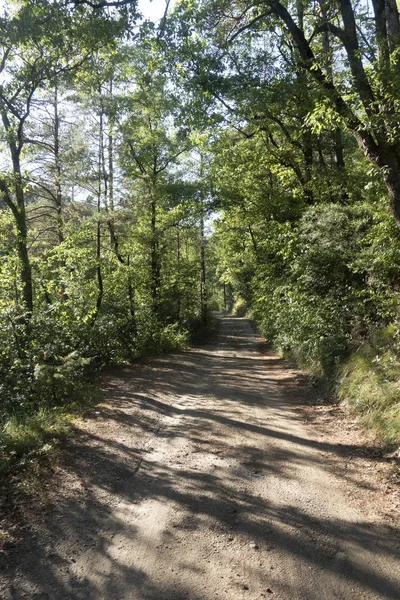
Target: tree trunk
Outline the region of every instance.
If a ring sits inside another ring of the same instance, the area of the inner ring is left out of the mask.
[[[101,200],[102,194],[103,168],[103,113],[101,108],[99,119],[99,136],[98,159],[98,179],[97,202],[97,216],[96,239],[96,264],[97,286],[97,292],[96,305],[91,324],[93,326],[99,314],[102,304],[104,292],[104,286],[101,265]]]
[[[25,309],[29,318],[33,312],[33,292],[32,271],[28,251],[28,245],[27,234],[28,236],[24,191],[21,174],[20,159],[20,152],[17,150],[15,142],[11,142],[11,151],[13,163],[14,188],[16,204],[8,193],[8,202],[6,196],[6,201],[11,209],[15,219],[17,232],[17,246],[21,269],[22,297]]]
[[[342,134],[340,127],[336,127],[333,133],[333,138],[335,157],[335,164],[338,172],[342,180],[341,183],[341,199],[343,203],[348,197],[346,190],[346,185],[344,180],[345,172],[344,152]],[[333,83],[333,57],[329,29],[322,31],[322,47],[325,57],[325,67],[327,75],[331,83]],[[326,25],[328,25],[328,19],[325,0],[319,0],[322,22]]]
[[[312,186],[313,153],[313,149],[312,134],[309,128],[304,125],[303,142],[304,168],[304,190],[305,200],[308,204],[312,205],[314,201]],[[304,124],[304,118],[303,121]]]
[[[64,235],[63,197],[62,188],[62,176],[60,150],[60,122],[59,109],[58,86],[57,78],[55,81],[54,94],[54,150],[55,172],[55,198],[56,218],[57,222],[56,224],[58,243],[59,245],[63,243],[65,238]],[[64,302],[68,299],[65,282],[61,280],[60,287],[60,296],[62,301]],[[65,266],[65,261],[60,261],[60,267]]]
[[[14,201],[10,192],[9,187],[5,179],[0,179],[0,190],[3,192],[5,201],[11,210],[15,219],[17,231],[17,246],[21,269],[20,273],[22,286],[22,295],[24,306],[24,310],[27,314],[28,321],[33,312],[33,292],[32,271],[28,252],[27,225],[24,188],[22,179],[20,158],[23,146],[23,129],[25,121],[29,114],[31,95],[27,101],[25,114],[19,118],[18,125],[14,130],[9,118],[3,97],[1,105],[1,116],[4,127],[7,134],[6,138],[11,157],[13,168],[13,184],[15,197]]]
[[[206,280],[205,250],[205,243],[204,220],[204,206],[202,201],[201,206],[200,229],[200,261],[201,271],[200,290],[201,312],[201,319],[203,325],[207,325],[208,308],[207,303]]]
[[[390,166],[383,170],[383,177],[388,190],[391,210],[399,230],[400,228],[400,160],[395,156],[390,156],[386,162]]]
[[[120,263],[125,264],[127,262],[119,251],[119,240],[115,230],[114,211],[115,207],[114,196],[114,127],[112,117],[108,114],[108,132],[107,136],[108,140],[108,173],[104,175],[105,189],[106,196],[108,193],[108,201],[106,197],[106,207],[109,213],[109,217],[107,223],[110,236],[110,245]],[[110,82],[109,94],[112,95],[113,88],[112,79]],[[103,169],[105,174],[105,164],[104,151],[103,154]]]
[[[397,5],[397,0],[386,0],[385,4],[387,25],[388,39],[389,48],[390,52],[394,52],[400,43],[400,26],[399,11]],[[400,74],[400,57],[398,52],[395,58],[395,64],[397,72]]]
[[[200,189],[200,295],[201,315],[202,325],[207,326],[208,310],[206,282],[205,246],[205,231],[204,224],[205,210],[203,189]],[[200,161],[200,185],[203,186],[203,157],[201,154]]]
[[[20,263],[20,278],[22,285],[22,298],[24,306],[24,312],[28,312],[28,319],[33,311],[33,291],[31,266],[28,253],[27,240],[27,223],[24,202],[21,203],[21,196],[23,200],[23,188],[16,177],[14,181],[14,190],[19,199],[19,205],[16,204],[12,198],[8,185],[4,179],[0,177],[0,190],[3,195],[3,199],[12,212],[15,222],[17,233],[17,250]],[[16,303],[18,303],[18,292],[16,289]]]
[[[137,331],[136,311],[135,298],[135,288],[134,288],[130,271],[130,259],[129,254],[127,258],[128,276],[128,289],[129,309],[131,320],[131,329],[134,335],[136,335]]]
[[[22,211],[18,210],[16,217],[17,237],[17,246],[21,269],[22,294],[23,302],[29,318],[33,312],[33,295],[32,272],[27,245],[27,228],[25,211],[25,207]]]
[[[151,286],[152,306],[152,310],[154,314],[158,315],[159,311],[159,299],[160,277],[159,247],[158,240],[156,206],[155,190],[154,185],[151,194]]]
[[[55,170],[55,199],[57,218],[57,232],[59,244],[63,243],[64,239],[63,205],[61,177],[60,143],[60,121],[58,107],[58,85],[56,80],[54,91],[54,148]]]
[[[178,284],[177,297],[177,321],[180,322],[181,316],[181,303],[180,284],[180,280],[181,274],[180,276],[181,264],[181,244],[179,227],[178,225],[177,232],[177,280]]]

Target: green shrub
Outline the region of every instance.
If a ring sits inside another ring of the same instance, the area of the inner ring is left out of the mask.
[[[338,388],[338,394],[342,401],[346,403],[354,414],[360,415],[364,423],[369,427],[377,431],[382,439],[389,443],[400,445],[400,353],[399,330],[397,326],[391,325],[384,329],[373,333],[366,342],[359,347],[341,367]]]
[[[28,414],[11,417],[3,424],[0,433],[0,475],[5,475],[18,468],[25,466],[38,457],[49,453],[57,444],[60,438],[65,436],[70,431],[72,416],[72,409],[66,410],[59,407],[51,409],[41,408],[33,414]]]
[[[242,297],[238,297],[235,302],[232,309],[232,314],[237,317],[244,317],[247,315],[249,308],[247,303]]]
[[[137,355],[156,355],[182,349],[187,346],[189,337],[188,331],[179,327],[178,323],[163,325],[157,321],[155,317],[149,317],[148,321],[143,323],[138,332],[138,347],[140,350]]]

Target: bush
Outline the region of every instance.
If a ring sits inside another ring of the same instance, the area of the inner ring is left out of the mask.
[[[377,293],[376,287],[369,286],[366,269],[371,256],[370,245],[370,233],[373,226],[373,212],[369,206],[342,206],[329,204],[308,208],[290,235],[281,236],[282,248],[276,247],[278,270],[274,269],[270,262],[261,266],[254,279],[254,313],[264,336],[285,354],[293,355],[301,365],[332,381],[339,363],[348,353],[350,344],[363,338],[368,334],[369,328],[375,326],[378,315],[387,314],[389,305],[383,292]]]
[[[0,473],[5,474],[17,466],[24,465],[39,454],[49,452],[59,437],[68,430],[70,418],[93,394],[86,377],[111,362],[129,360],[145,354],[157,354],[181,349],[188,344],[188,331],[176,323],[164,325],[151,315],[141,317],[138,330],[127,314],[117,308],[109,307],[94,320],[77,318],[72,307],[60,302],[37,312],[27,324],[18,313],[0,313]]]
[[[239,297],[240,298],[237,298],[233,306],[232,310],[232,314],[237,317],[244,317],[247,315],[249,308],[247,303],[243,298]]]
[[[152,355],[161,354],[182,349],[188,345],[188,341],[189,335],[187,330],[180,329],[178,324],[176,323],[164,326],[155,320],[151,323],[151,327],[144,328],[139,334],[139,340],[140,354],[148,354]]]
[[[364,423],[378,432],[382,439],[389,443],[400,445],[400,332],[397,324],[392,324],[384,329],[374,332],[367,341],[360,346],[341,367],[338,388],[339,397],[347,404],[353,413],[361,416]]]
[[[42,408],[33,414],[28,414],[11,417],[4,423],[0,432],[0,475],[5,475],[17,467],[24,466],[39,456],[47,454],[56,446],[60,438],[64,436],[69,432],[71,424],[71,413],[60,408],[48,409]]]

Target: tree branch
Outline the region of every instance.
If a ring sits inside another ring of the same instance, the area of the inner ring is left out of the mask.
[[[238,29],[231,37],[226,40],[228,44],[233,42],[241,33],[248,29],[249,29],[258,22],[262,20],[264,18],[272,14],[270,10],[259,15],[254,18],[249,22]]]
[[[166,5],[164,13],[162,18],[160,22],[160,25],[159,30],[157,34],[157,42],[161,40],[160,39],[163,34],[165,28],[167,16],[171,0],[166,0]]]
[[[146,170],[143,165],[142,163],[137,156],[134,148],[132,142],[128,142],[128,145],[131,151],[132,156],[134,159],[139,168],[139,169],[143,176],[144,175],[146,174]]]
[[[334,106],[338,113],[355,136],[362,150],[377,164],[380,160],[377,143],[370,132],[366,130],[362,123],[343,98],[333,83],[323,72],[316,62],[314,54],[309,43],[306,39],[303,32],[297,25],[284,5],[278,0],[269,0],[269,4],[275,14],[286,26],[292,39],[296,45],[302,59],[301,66],[306,69],[321,87]],[[356,88],[365,103],[365,109],[370,115],[373,111],[372,104],[373,95],[366,76],[361,60],[357,55],[358,45],[356,33],[354,15],[349,0],[341,0],[344,16],[346,38],[351,37],[350,41],[346,41],[346,51],[351,59],[351,64],[353,75],[356,79]],[[350,4],[350,15],[348,10]]]
[[[54,153],[55,151],[54,145],[51,144],[43,141],[41,140],[37,140],[29,138],[24,138],[24,142],[26,143],[30,143],[30,144],[42,146],[47,149]]]
[[[132,4],[137,5],[137,0],[122,0],[108,1],[106,0],[98,2],[94,2],[90,0],[67,0],[67,4],[72,4],[76,6],[86,5],[94,9],[110,8],[114,7],[118,8],[119,7],[123,7]]]

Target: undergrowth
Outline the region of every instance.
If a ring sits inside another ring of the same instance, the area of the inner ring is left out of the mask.
[[[5,503],[9,500],[10,492],[15,492],[13,478],[17,477],[20,485],[21,473],[27,472],[41,461],[50,459],[62,440],[66,438],[72,431],[74,421],[99,400],[99,394],[93,385],[88,382],[80,382],[79,391],[75,392],[74,397],[61,406],[50,406],[38,402],[27,410],[19,412],[7,417],[4,414],[0,434],[0,505]]]
[[[200,319],[195,321],[191,324],[189,340],[191,344],[200,345],[212,342],[216,338],[218,331],[218,321],[213,313],[209,313],[206,324],[202,323]]]
[[[314,348],[312,356],[308,351],[313,340],[312,336],[299,343],[285,346],[282,342],[282,335],[277,335],[272,341],[272,345],[277,352],[301,368],[306,369],[317,378],[320,387],[337,397],[348,409],[350,413],[358,417],[366,428],[375,431],[381,441],[391,446],[400,447],[400,326],[393,324],[384,328],[376,329],[361,343],[341,347],[334,344],[329,336],[321,336],[321,343],[327,343],[323,346]],[[272,340],[265,329],[263,321],[258,321],[262,333],[266,339]],[[329,368],[323,367],[325,357]],[[299,331],[305,321],[298,326]]]
[[[390,444],[400,445],[400,349],[399,330],[394,324],[382,330],[374,332],[367,341],[360,346],[340,367],[337,388],[339,398],[348,406],[352,413],[360,416],[364,424],[377,432],[381,439]]]
[[[249,307],[245,300],[241,297],[238,297],[235,302],[232,309],[232,314],[237,317],[244,317],[248,314],[249,310]]]
[[[20,383],[16,382],[16,377],[9,380],[13,382],[13,389],[0,385],[2,400],[0,415],[0,505],[8,503],[10,495],[14,494],[33,469],[37,469],[41,462],[48,464],[61,441],[72,433],[74,421],[100,400],[100,393],[94,381],[95,375],[110,363],[119,364],[142,357],[182,350],[187,347],[190,341],[205,342],[215,331],[215,318],[210,316],[206,329],[199,322],[188,323],[186,329],[181,329],[175,324],[164,327],[153,327],[139,336],[133,357],[131,352],[125,357],[120,353],[113,359],[105,354],[98,352],[98,361],[86,360],[83,366],[79,353],[74,361],[47,361],[45,367],[31,369],[26,378],[19,376]]]

